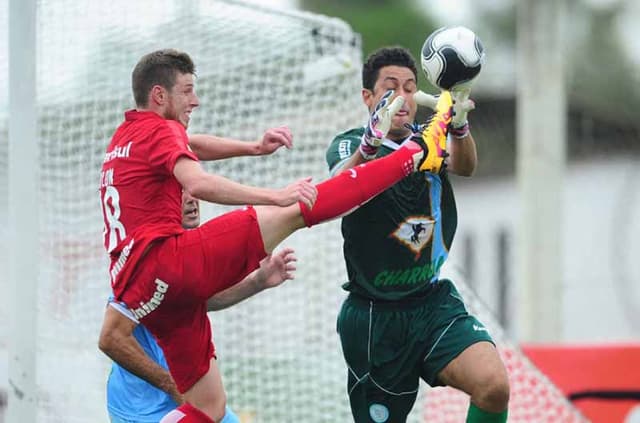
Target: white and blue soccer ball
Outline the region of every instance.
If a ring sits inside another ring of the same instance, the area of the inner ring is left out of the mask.
[[[480,72],[485,57],[483,44],[473,31],[465,27],[457,26],[453,27],[445,27],[438,29],[428,36],[422,48],[421,55],[421,66],[431,84],[443,90],[448,90],[470,86]]]

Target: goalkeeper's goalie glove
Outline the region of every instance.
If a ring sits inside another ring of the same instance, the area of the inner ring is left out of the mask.
[[[391,127],[392,120],[396,113],[400,110],[404,103],[404,98],[400,96],[395,97],[392,102],[390,100],[395,90],[389,90],[383,96],[376,106],[370,117],[364,132],[359,149],[363,157],[367,160],[371,160],[376,156],[378,149]]]
[[[469,98],[470,88],[463,88],[465,89],[454,90],[450,92],[454,103],[453,108],[453,114],[450,133],[457,138],[462,138],[467,136],[469,132],[469,127],[467,117],[468,113],[475,108],[475,102]],[[414,95],[414,99],[418,105],[425,106],[435,110],[435,109],[439,96],[435,96],[418,90]]]

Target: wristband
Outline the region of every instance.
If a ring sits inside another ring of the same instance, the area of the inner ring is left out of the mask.
[[[379,147],[375,147],[363,142],[359,145],[359,150],[364,159],[369,160],[371,160],[375,158],[377,154],[378,148]]]
[[[465,124],[458,128],[450,127],[450,132],[455,138],[460,139],[465,137],[469,135],[469,126],[468,122],[465,122]]]

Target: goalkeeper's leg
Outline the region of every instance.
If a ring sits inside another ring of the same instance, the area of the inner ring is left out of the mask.
[[[404,147],[389,155],[345,171],[317,185],[318,195],[315,203],[311,209],[301,203],[284,208],[272,206],[259,206],[255,207],[265,250],[271,252],[283,240],[296,230],[306,226],[310,226],[340,217],[348,213],[399,181],[419,167],[424,157],[424,149],[416,143],[409,142]]]
[[[501,359],[494,345],[487,341],[481,341],[473,344],[466,348],[439,373],[438,377],[443,384],[460,390],[470,395],[470,401],[466,423],[503,423],[507,421],[509,394],[509,385],[507,372]],[[478,362],[482,362],[483,366],[477,366]]]

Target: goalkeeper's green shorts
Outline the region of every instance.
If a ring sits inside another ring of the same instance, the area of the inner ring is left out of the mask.
[[[457,290],[451,281],[443,279],[433,286],[426,299],[403,301],[372,301],[351,293],[344,302],[338,317],[337,327],[341,340],[343,353],[348,366],[348,391],[353,415],[356,422],[404,422],[416,399],[420,377],[432,386],[441,385],[437,377],[440,371],[470,345],[482,341],[494,342],[484,327],[475,317],[469,315]]]

